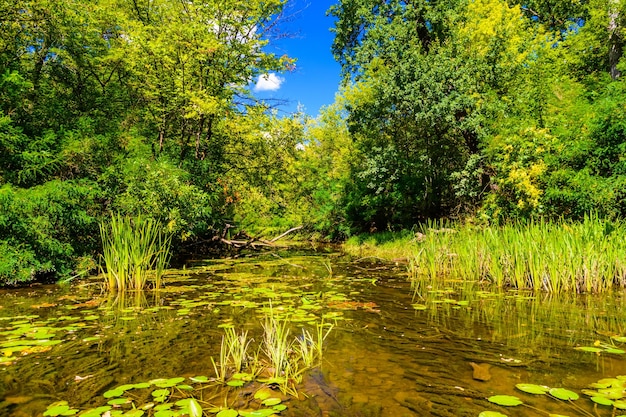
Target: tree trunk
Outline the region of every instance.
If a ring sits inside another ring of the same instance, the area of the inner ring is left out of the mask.
[[[620,17],[618,8],[619,6],[619,0],[611,0],[609,7],[609,66],[610,74],[613,80],[615,80],[621,76],[621,74],[617,67],[622,55],[623,43],[621,35],[621,29],[619,21]]]

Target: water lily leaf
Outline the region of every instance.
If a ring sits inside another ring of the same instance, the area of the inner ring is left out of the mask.
[[[218,412],[216,417],[237,417],[239,414],[239,412],[235,410],[231,409],[225,409]]]
[[[167,410],[173,407],[173,404],[171,403],[164,403],[166,404],[161,404],[154,407],[154,410],[159,411],[163,410]]]
[[[228,387],[229,386],[236,387],[242,387],[245,383],[245,381],[241,380],[231,380],[227,382]]]
[[[505,406],[515,406],[523,404],[523,403],[518,397],[507,395],[497,395],[487,398],[488,401],[498,405]]]
[[[79,410],[72,409],[68,406],[66,402],[64,403],[66,404],[61,403],[57,405],[51,406],[49,406],[45,412],[42,414],[45,416],[50,416],[54,417],[59,416],[76,414]]]
[[[197,383],[208,382],[208,377],[206,376],[195,376],[197,377],[192,377],[189,379],[193,382]]]
[[[507,417],[506,415],[495,411],[482,411],[479,415],[478,417]]]
[[[625,410],[626,408],[626,401],[622,400],[618,400],[613,402],[613,406],[618,409]]]
[[[624,397],[624,391],[623,387],[619,386],[616,387],[608,388],[598,390],[598,396],[606,397],[607,398],[617,400],[615,399],[620,399]]]
[[[123,414],[124,417],[139,417],[143,416],[144,412],[143,410],[139,409],[133,409],[128,411]]]
[[[178,384],[180,385],[176,385],[176,389],[177,388],[181,390],[188,390],[190,391],[194,389],[192,386],[185,384]]]
[[[151,394],[155,400],[155,401],[160,402],[164,402],[170,394],[170,391],[166,389],[160,389],[153,391]]]
[[[283,404],[279,404],[274,406],[273,405],[272,409],[278,412],[285,411],[283,410],[287,409],[287,406]]]
[[[626,351],[622,350],[623,349],[611,348],[607,348],[606,347],[605,352],[609,353],[618,354],[622,354],[626,353]]]
[[[125,391],[135,388],[135,385],[133,384],[127,384],[116,387],[115,389]]]
[[[115,398],[113,399],[108,401],[107,404],[112,405],[120,405],[125,404],[131,401],[130,399],[126,398]]]
[[[260,400],[262,401],[271,397],[274,395],[274,391],[267,387],[264,387],[255,392],[254,397],[255,399]]]
[[[117,389],[108,390],[102,395],[106,398],[112,398],[119,397],[123,395],[124,395],[125,391],[121,390]]]
[[[144,382],[142,383],[138,383],[133,385],[133,388],[136,389],[143,389],[148,388],[152,385],[150,383]]]
[[[597,396],[595,396],[590,398],[592,401],[598,404],[603,405],[609,406],[613,405],[613,401],[605,397]]]
[[[251,381],[255,378],[254,377],[252,374],[246,373],[236,373],[231,377],[234,379],[236,379],[244,381]]]
[[[533,384],[532,384],[521,383],[516,385],[516,388],[522,391],[527,393],[540,395],[542,394],[546,394],[550,388],[549,387]]]
[[[416,310],[426,310],[427,308],[427,306],[422,304],[412,304],[412,307]]]
[[[576,400],[580,397],[575,392],[562,388],[553,388],[549,390],[549,392],[553,397],[566,401],[571,400]]]
[[[189,417],[202,417],[202,408],[201,406],[195,398],[190,398],[189,401],[188,409],[189,413]]]
[[[279,404],[283,401],[279,398],[274,397],[272,398],[268,398],[262,401],[262,404],[266,406],[274,406]]]

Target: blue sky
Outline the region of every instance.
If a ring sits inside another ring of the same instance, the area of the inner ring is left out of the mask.
[[[277,29],[288,36],[282,39],[272,40],[268,50],[280,56],[284,54],[297,59],[295,71],[279,74],[271,74],[267,77],[258,81],[253,90],[256,97],[260,99],[272,99],[287,100],[287,103],[280,105],[279,110],[282,114],[295,112],[299,102],[304,108],[305,112],[312,116],[316,116],[322,106],[332,103],[340,81],[340,65],[334,60],[331,50],[333,35],[329,29],[334,26],[333,18],[326,16],[326,11],[337,1],[331,0],[289,0],[284,14],[291,17]]]

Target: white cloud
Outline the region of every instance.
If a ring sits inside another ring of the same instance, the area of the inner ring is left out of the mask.
[[[255,93],[256,92],[271,91],[275,91],[279,90],[281,86],[284,81],[284,78],[278,76],[274,73],[267,73],[269,74],[264,74],[260,76],[254,88]]]

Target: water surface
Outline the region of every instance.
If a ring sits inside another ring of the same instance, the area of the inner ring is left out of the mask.
[[[170,271],[162,291],[114,295],[104,292],[97,278],[64,287],[46,286],[0,291],[0,340],[1,346],[0,415],[40,416],[53,401],[65,400],[81,411],[107,403],[101,394],[114,387],[162,378],[214,375],[211,357],[218,358],[224,323],[246,330],[257,340],[261,340],[261,323],[269,307],[292,318],[294,333],[323,319],[336,325],[327,339],[322,366],[309,372],[299,388],[303,396],[287,399],[281,416],[475,416],[488,409],[516,417],[554,414],[612,416],[612,407],[597,406],[579,391],[599,379],[626,374],[626,358],[619,352],[621,336],[626,335],[626,307],[622,293],[558,298],[543,294],[494,291],[476,284],[457,282],[410,284],[404,265],[387,264],[371,259],[355,261],[333,254],[300,254],[278,253],[232,259],[190,262],[186,270]],[[581,394],[576,406],[544,396],[531,396],[514,388],[520,382],[567,388]],[[219,406],[238,406],[246,387],[208,390],[202,394]],[[532,407],[505,408],[491,403],[486,398],[499,394],[515,395]],[[618,353],[580,351],[576,347],[614,347]]]

